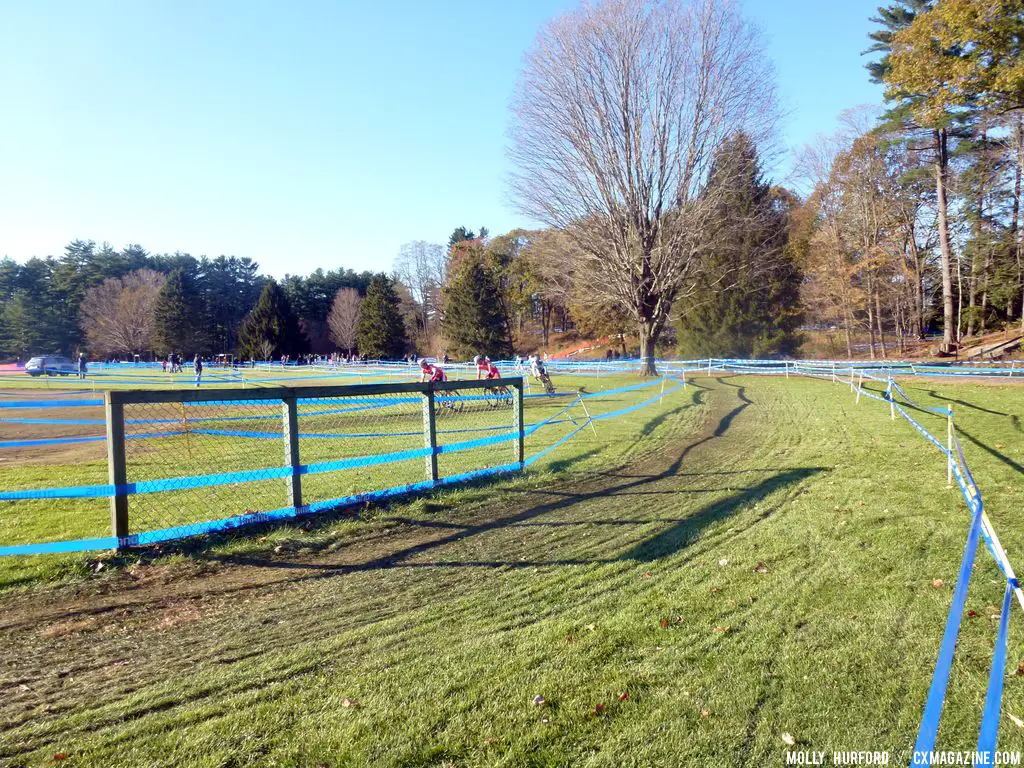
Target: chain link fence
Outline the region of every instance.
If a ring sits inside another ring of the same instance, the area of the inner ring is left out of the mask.
[[[490,382],[462,381],[434,384],[397,384],[291,389],[182,391],[178,390],[113,391],[106,394],[107,441],[113,535],[132,545],[171,539],[388,496],[476,476],[523,468],[522,379],[502,379]]]

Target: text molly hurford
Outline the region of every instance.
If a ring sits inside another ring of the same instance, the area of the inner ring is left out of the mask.
[[[973,751],[933,751],[929,752],[914,752],[912,760],[912,765],[935,766],[975,766],[1022,765],[1022,760],[1020,751],[995,752],[991,754]],[[891,755],[888,751],[821,751],[800,750],[785,752],[785,765],[815,766],[878,765],[890,765]]]

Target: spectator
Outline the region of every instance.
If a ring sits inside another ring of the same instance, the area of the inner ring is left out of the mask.
[[[200,386],[201,377],[203,369],[202,361],[200,355],[197,353],[194,358],[193,364],[195,376],[195,384],[197,388]]]
[[[78,377],[80,379],[86,379],[87,365],[86,359],[84,353],[80,353],[78,357],[77,365]]]

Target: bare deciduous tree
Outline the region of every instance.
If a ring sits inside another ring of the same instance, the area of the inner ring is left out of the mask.
[[[360,305],[362,300],[357,290],[350,288],[343,288],[338,290],[335,296],[327,319],[331,337],[338,346],[347,350],[350,355],[356,345],[359,311]]]
[[[428,338],[431,327],[440,321],[440,288],[445,283],[446,260],[444,250],[441,245],[419,241],[413,241],[402,245],[394,263],[394,273],[396,280],[407,287],[412,298],[416,305],[416,325],[422,338]]]
[[[700,261],[698,232],[716,201],[701,194],[716,149],[731,135],[743,129],[758,143],[768,136],[776,113],[773,70],[756,29],[742,18],[732,0],[609,0],[584,6],[546,24],[527,56],[515,96],[511,156],[518,167],[512,181],[522,211],[568,233],[577,246],[577,273],[586,275],[596,300],[608,300],[626,308],[638,326],[643,374],[655,374],[654,349],[676,297],[691,289]]]
[[[143,353],[149,350],[153,336],[156,299],[165,281],[165,276],[152,270],[142,269],[128,274],[121,278],[109,278],[85,292],[80,309],[81,325],[86,334],[90,348],[94,353],[105,355],[113,353]]]

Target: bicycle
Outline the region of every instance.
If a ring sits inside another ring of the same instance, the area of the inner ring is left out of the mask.
[[[493,409],[503,408],[501,407],[512,408],[513,400],[510,390],[504,386],[488,388],[484,388],[484,398],[487,406]]]
[[[547,395],[554,395],[556,392],[555,388],[549,376],[545,371],[538,377],[542,384]]]
[[[459,392],[454,390],[450,390],[445,392],[436,392],[434,400],[434,410],[435,416],[441,416],[447,413],[456,414],[462,412],[464,405],[460,398]]]

